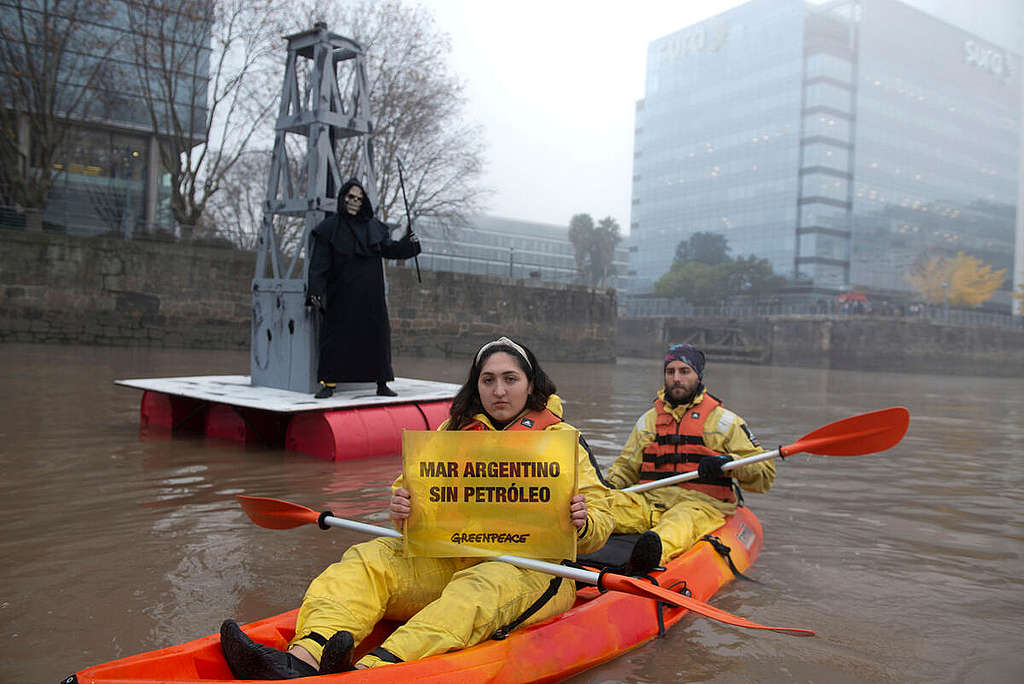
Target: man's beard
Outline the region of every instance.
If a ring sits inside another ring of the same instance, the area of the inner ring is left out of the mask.
[[[672,388],[670,388],[667,384],[664,389],[664,394],[667,402],[674,406],[684,405],[690,402],[699,391],[702,385],[698,383],[691,392],[686,392],[685,388],[682,387],[678,388],[686,394],[677,399],[673,397]]]

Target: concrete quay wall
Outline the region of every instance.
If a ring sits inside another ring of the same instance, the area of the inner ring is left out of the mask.
[[[466,358],[486,341],[511,332],[527,342],[542,359],[608,362],[619,356],[659,358],[669,342],[691,342],[705,349],[711,359],[787,366],[986,375],[1024,377],[1024,329],[941,325],[924,319],[872,316],[769,316],[748,319],[706,318],[616,318],[616,293],[577,286],[539,283],[487,276],[425,271],[419,284],[411,263],[387,269],[393,352],[399,355]],[[251,338],[252,294],[255,253],[190,244],[71,236],[61,234],[0,230],[0,342],[51,343],[248,350]]]
[[[639,318],[618,320],[617,352],[619,356],[640,357],[659,357],[670,343],[689,342],[706,349],[709,359],[786,366],[1012,377],[1024,377],[1024,329],[942,325],[925,319],[873,316],[786,316],[778,315],[743,320],[720,318]]]
[[[0,342],[50,343],[248,350],[251,340],[253,253],[191,244],[72,236],[60,234],[4,230],[0,232]],[[503,334],[518,335],[542,358],[551,360],[614,361],[617,299],[613,291],[599,291],[583,287],[527,282],[495,277],[425,271],[420,285],[410,262],[405,267],[387,268],[393,354],[467,358],[483,343]]]

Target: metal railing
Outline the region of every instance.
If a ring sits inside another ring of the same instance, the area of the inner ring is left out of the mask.
[[[759,318],[771,316],[806,316],[827,318],[846,317],[863,317],[925,320],[952,326],[1024,329],[1024,317],[985,311],[966,310],[914,303],[900,305],[855,303],[851,305],[839,305],[835,303],[798,301],[793,302],[775,301],[744,305],[693,306],[680,299],[629,297],[620,295],[618,302],[618,315],[622,318],[671,317],[685,318],[718,317],[742,319]]]

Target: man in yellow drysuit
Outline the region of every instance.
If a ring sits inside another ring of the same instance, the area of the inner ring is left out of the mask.
[[[235,677],[259,679],[300,677],[396,663],[472,646],[499,632],[540,621],[571,608],[575,598],[575,583],[537,571],[479,558],[429,558],[404,556],[401,538],[380,538],[350,547],[339,562],[328,567],[308,588],[297,617],[296,636],[286,653],[252,642],[231,619],[221,627],[221,644]],[[467,380],[453,401],[449,418],[439,430],[575,430],[561,419],[561,401],[552,382],[526,347],[504,337],[480,347]],[[601,482],[595,462],[581,437],[577,468],[578,494],[571,498],[568,513],[576,529],[578,552],[587,554],[602,547],[614,526],[608,506],[609,490]],[[351,652],[382,618],[404,622],[377,648],[352,665]],[[410,495],[399,479],[394,486],[389,512],[397,527],[410,514]]]
[[[722,466],[730,461],[764,452],[742,418],[726,408],[703,385],[704,353],[689,344],[680,344],[669,347],[664,360],[664,386],[658,392],[653,406],[637,420],[620,455],[611,467],[605,480],[613,487],[612,510],[615,521],[615,534],[643,533],[633,551],[627,572],[641,574],[687,550],[700,538],[724,524],[725,517],[735,512],[737,504],[736,484],[750,492],[764,493],[770,489],[775,477],[775,468],[771,459],[723,472]],[[699,472],[699,479],[637,492],[618,491],[635,484],[652,481],[695,470]]]

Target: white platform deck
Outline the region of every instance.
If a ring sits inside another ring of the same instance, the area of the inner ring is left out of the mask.
[[[453,399],[460,385],[433,381],[397,377],[387,385],[399,395],[395,397],[377,397],[375,383],[355,383],[339,384],[333,396],[327,399],[315,399],[312,394],[252,385],[249,376],[199,376],[189,377],[115,380],[115,384],[135,388],[218,403],[283,413],[398,404]]]

